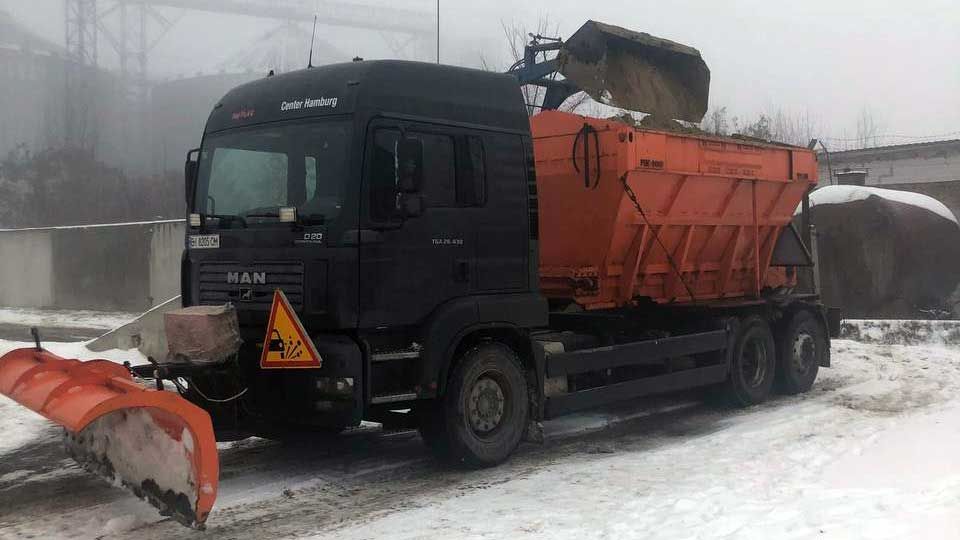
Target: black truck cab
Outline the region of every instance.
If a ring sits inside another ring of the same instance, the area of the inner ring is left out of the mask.
[[[433,398],[444,390],[449,358],[458,350],[494,332],[523,343],[528,328],[546,325],[547,305],[538,293],[536,189],[530,131],[526,110],[516,79],[507,75],[440,65],[399,61],[358,61],[272,76],[235,88],[217,104],[209,118],[196,162],[188,164],[188,206],[193,216],[181,269],[184,306],[231,303],[236,307],[244,341],[238,360],[241,386],[250,388],[239,405],[216,407],[215,422],[258,431],[264,425],[343,427],[404,403]],[[259,363],[273,291],[283,290],[324,358],[321,369],[260,370]]]

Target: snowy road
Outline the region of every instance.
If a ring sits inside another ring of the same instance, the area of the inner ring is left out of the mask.
[[[206,532],[192,531],[161,519],[151,507],[85,474],[64,457],[56,430],[4,398],[0,402],[0,537],[207,538],[662,538],[960,538],[960,350],[937,347],[874,345],[835,340],[832,369],[824,370],[813,391],[806,396],[775,399],[760,407],[737,412],[692,402],[690,396],[675,396],[600,413],[567,418],[547,425],[548,441],[544,446],[527,445],[508,464],[491,470],[471,472],[443,470],[428,458],[415,433],[385,434],[368,428],[311,447],[288,447],[257,439],[222,447],[221,495]]]
[[[45,310],[22,308],[0,308],[0,340],[31,340],[30,327],[38,327],[43,341],[66,342],[81,341],[97,337],[134,319],[137,315],[133,313],[72,310]]]

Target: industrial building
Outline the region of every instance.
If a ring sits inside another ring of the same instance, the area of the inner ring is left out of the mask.
[[[65,50],[61,47],[36,36],[17,23],[9,13],[0,9],[0,88],[4,88],[4,98],[0,104],[0,158],[5,158],[13,152],[29,152],[59,143],[55,135],[63,129],[64,98]]]
[[[363,32],[375,30],[396,57],[423,56],[424,50],[432,50],[435,33],[432,13],[356,2],[325,0],[64,0],[65,44],[60,45],[37,35],[0,9],[0,85],[4,90],[4,100],[0,104],[0,158],[32,155],[46,149],[66,147],[84,149],[97,160],[137,177],[159,176],[180,169],[186,150],[198,146],[203,124],[212,105],[229,89],[274,70],[281,71],[303,67],[312,39],[309,26],[317,16],[317,25]],[[151,75],[149,63],[153,49],[179,18],[200,12],[249,17],[274,21],[268,31],[233,53],[228,61],[214,69],[218,72],[164,80]],[[352,58],[322,38],[315,41],[313,58],[316,65],[347,60]],[[173,10],[179,17],[168,17],[164,10]]]

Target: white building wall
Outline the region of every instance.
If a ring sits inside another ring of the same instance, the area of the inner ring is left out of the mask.
[[[829,161],[835,174],[846,170],[868,170],[866,185],[875,185],[960,181],[960,141],[947,141],[922,144],[897,146],[842,152],[831,154]],[[819,162],[820,170],[820,185],[826,185],[830,183],[827,157],[821,154]]]

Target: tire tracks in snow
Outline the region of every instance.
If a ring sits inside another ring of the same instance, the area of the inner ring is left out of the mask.
[[[545,446],[524,445],[511,461],[497,468],[478,471],[449,470],[433,462],[417,435],[411,432],[390,434],[362,429],[331,440],[303,445],[286,445],[264,440],[248,440],[226,446],[221,452],[221,495],[206,531],[189,530],[135,507],[146,505],[62,462],[65,457],[57,442],[28,446],[7,454],[0,461],[0,476],[26,469],[41,476],[15,479],[7,484],[0,483],[0,536],[33,534],[42,538],[44,531],[71,532],[62,523],[93,512],[113,516],[127,509],[150,517],[134,529],[101,536],[105,538],[165,538],[176,539],[292,537],[335,533],[339,528],[365,524],[396,512],[435,505],[440,501],[496,487],[557,466],[604,459],[605,454],[642,451],[683,445],[749,420],[748,415],[782,411],[782,429],[788,429],[793,417],[825,415],[831,410],[849,410],[858,417],[889,416],[882,407],[875,407],[876,395],[859,396],[858,390],[878,382],[891,387],[889,408],[895,412],[932,402],[924,397],[956,388],[958,377],[946,386],[937,382],[939,371],[927,370],[928,361],[918,359],[912,367],[886,353],[889,349],[856,345],[849,354],[870,353],[872,358],[860,367],[843,371],[825,370],[810,395],[776,398],[761,406],[739,411],[700,405],[690,394],[640,400],[624,406],[583,415],[588,420],[565,420],[547,425],[557,427]],[[47,529],[38,528],[37,516],[52,523]]]

